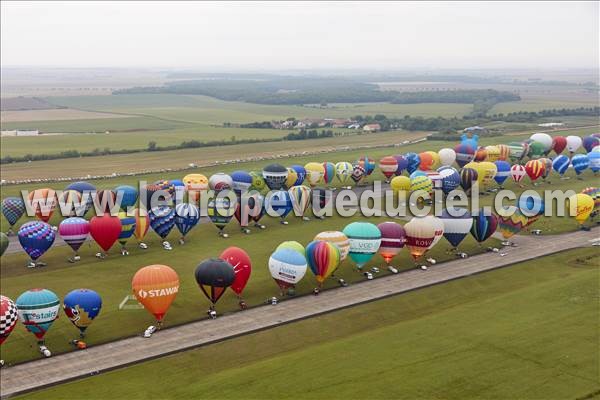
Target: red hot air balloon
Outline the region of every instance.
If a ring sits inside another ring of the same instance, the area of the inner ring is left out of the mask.
[[[539,160],[531,160],[526,163],[525,167],[525,171],[531,180],[533,182],[539,178],[544,174],[545,169],[545,165],[543,162],[538,159]]]
[[[390,270],[391,271],[397,274],[398,270],[390,266],[391,261],[400,251],[404,246],[406,239],[406,233],[404,229],[400,224],[390,221],[384,222],[377,225],[378,228],[381,232],[381,244],[378,251],[384,259]]]
[[[107,252],[117,240],[121,232],[122,228],[120,219],[116,216],[112,216],[108,213],[100,217],[95,215],[90,221],[90,233],[92,237],[105,252]]]
[[[487,150],[483,147],[479,147],[475,153],[474,161],[479,162],[483,161],[486,159],[487,155]]]
[[[234,282],[231,284],[231,288],[236,294],[240,300],[239,304],[242,309],[246,309],[246,303],[242,300],[241,295],[250,277],[252,268],[251,264],[251,260],[248,254],[243,249],[232,246],[224,250],[219,257],[221,259],[227,262],[233,266],[235,274]]]
[[[567,143],[566,138],[562,136],[554,136],[552,140],[552,150],[558,155],[562,153],[566,147]]]
[[[398,162],[395,157],[389,156],[387,156],[382,158],[379,162],[379,167],[383,174],[386,178],[388,180],[394,175],[398,168]]]

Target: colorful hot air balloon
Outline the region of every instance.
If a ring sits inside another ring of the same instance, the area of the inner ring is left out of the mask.
[[[54,242],[56,234],[50,225],[41,221],[31,221],[22,225],[19,230],[17,236],[22,247],[29,256],[31,258],[33,266],[35,266],[35,261],[39,258],[51,247]]]
[[[364,169],[361,165],[357,164],[355,164],[352,171],[351,178],[356,184],[362,180],[365,175],[366,177],[366,173]]]
[[[288,169],[288,173],[284,187],[287,189],[293,187],[298,179],[298,175],[296,171],[292,168],[287,167],[287,171]]]
[[[138,208],[134,211],[135,221],[136,219],[135,226],[134,235],[140,243],[140,247],[146,248],[145,243],[142,247],[142,241],[146,234],[150,226],[150,219],[146,211],[143,211]]]
[[[456,212],[450,213],[446,208],[440,217],[440,219],[444,225],[444,231],[443,235],[446,239],[453,247],[455,249],[457,249],[459,244],[463,241],[470,231],[473,223],[473,219],[468,211],[459,214]]]
[[[341,162],[336,163],[336,175],[342,184],[346,184],[351,177],[353,171],[353,167],[351,163],[343,161]]]
[[[45,188],[43,189],[37,189],[29,193],[28,198],[31,204],[32,209],[35,211],[35,214],[38,219],[44,222],[48,222],[50,219],[56,207],[57,203],[57,199],[55,191],[53,189]]]
[[[337,231],[323,231],[316,235],[313,239],[315,241],[323,241],[328,242],[337,246],[340,251],[340,259],[341,261],[345,260],[348,255],[350,247],[350,243],[348,237],[344,233]]]
[[[338,247],[326,241],[312,241],[306,247],[306,258],[308,265],[315,276],[319,287],[322,287],[323,282],[336,270],[341,260],[340,252]]]
[[[221,259],[227,262],[234,268],[235,278],[231,286],[231,288],[240,299],[243,291],[246,286],[251,274],[252,267],[250,257],[243,249],[231,246],[224,250],[219,257]]]
[[[83,218],[79,217],[71,217],[64,220],[59,224],[58,231],[61,238],[73,249],[76,258],[78,256],[77,252],[81,246],[87,239],[90,231],[89,222]]]
[[[472,188],[474,183],[478,181],[478,172],[472,168],[467,168],[465,167],[461,169],[460,176],[460,185],[466,193]]]
[[[74,326],[78,328],[80,332],[80,336],[84,337],[86,331],[93,321],[99,314],[102,306],[102,299],[98,293],[90,289],[75,289],[67,294],[63,300],[63,309],[65,313]]]
[[[16,197],[8,197],[3,199],[1,205],[1,209],[3,214],[7,220],[9,224],[10,228],[9,233],[12,232],[12,229],[15,224],[23,215],[26,209],[24,201],[20,198]]]
[[[251,190],[255,190],[259,192],[264,192],[267,188],[266,182],[262,176],[262,172],[259,172],[251,171],[250,174],[252,178],[252,184],[250,188]]]
[[[590,135],[582,139],[582,144],[584,148],[588,153],[592,151],[593,148],[600,145],[600,138],[596,137],[592,135]]]
[[[544,170],[542,175],[542,179],[545,180],[550,174],[552,170],[552,160],[548,158],[541,158],[538,160],[544,164]]]
[[[589,167],[595,175],[599,170],[600,172],[600,146],[598,146],[588,153],[589,165]]]
[[[464,143],[461,143],[455,146],[454,150],[456,154],[456,162],[461,168],[469,162],[473,161],[475,153],[475,148],[468,144]]]
[[[177,272],[168,266],[156,264],[143,267],[137,271],[132,280],[132,291],[137,300],[143,305],[145,309],[155,317],[160,328],[164,318],[172,303],[175,299],[179,290],[180,282]]]
[[[198,202],[200,197],[200,192],[208,190],[208,180],[206,176],[202,174],[189,174],[183,177],[183,182],[188,192],[189,200],[191,202]]]
[[[292,165],[291,168],[295,171],[297,175],[297,179],[292,186],[294,186],[301,185],[304,181],[306,177],[306,171],[304,167],[300,165]]]
[[[582,141],[581,137],[571,135],[573,136],[567,136],[566,141],[566,145],[567,149],[571,155],[577,151],[582,145]]]
[[[302,185],[291,187],[288,191],[292,204],[295,215],[299,217],[303,217],[310,204],[311,196],[311,190],[309,187]]]
[[[428,251],[436,236],[436,226],[434,226],[430,220],[422,217],[413,217],[408,223],[403,226],[406,234],[406,245],[409,251],[415,262]]]
[[[193,204],[187,203],[178,203],[175,208],[175,224],[178,230],[182,236],[181,240],[182,244],[185,240],[185,237],[190,230],[197,225],[200,219],[200,213],[198,207]]]
[[[420,175],[410,179],[410,192],[422,191],[427,193],[431,193],[433,189],[433,183],[431,179],[426,175]]]
[[[329,162],[325,162],[323,163],[324,173],[323,178],[323,182],[328,185],[332,182],[336,175],[336,171],[335,166],[333,163]]]
[[[364,222],[354,222],[349,224],[343,229],[343,233],[347,236],[350,243],[349,254],[350,257],[354,262],[359,270],[377,253],[381,243],[381,233],[375,224]]]
[[[306,173],[306,180],[309,185],[313,187],[319,184],[322,180],[325,172],[322,164],[315,162],[310,162],[304,166]]]
[[[421,161],[418,154],[410,152],[410,153],[405,154],[405,158],[407,159],[408,163],[406,168],[409,174],[411,174],[419,168]]]
[[[442,190],[445,194],[449,194],[452,191],[458,188],[460,185],[461,178],[459,173],[454,167],[444,166],[437,169],[441,179],[441,186]]]
[[[214,174],[209,178],[208,184],[210,189],[216,192],[219,192],[224,190],[228,190],[232,189],[233,185],[233,180],[228,174],[221,172],[218,173]]]
[[[18,311],[16,306],[14,302],[9,298],[4,296],[0,296],[0,345],[6,340],[16,325],[18,318]]]
[[[235,208],[231,205],[230,201],[227,197],[223,197],[217,196],[218,197],[211,198],[208,202],[207,208],[207,213],[211,221],[219,230],[219,235],[223,237],[227,237],[227,234],[222,231],[231,220],[235,213]]]
[[[449,166],[453,165],[456,159],[457,155],[455,151],[455,150],[448,148],[442,148],[438,153],[441,165],[442,166]]]
[[[594,200],[594,204],[593,213],[596,214],[600,211],[600,188],[594,187],[587,187],[581,191],[582,194],[586,194],[590,196]]]
[[[526,174],[526,172],[525,167],[519,164],[514,164],[513,166],[512,164],[510,171],[510,175],[514,182],[520,185],[520,183]]]
[[[211,303],[211,311],[215,305],[227,288],[233,284],[235,280],[235,274],[234,267],[228,262],[218,258],[213,258],[202,261],[196,268],[195,273],[196,281],[202,291]]]
[[[486,240],[496,231],[497,225],[497,218],[494,214],[487,216],[483,215],[483,211],[479,210],[479,214],[473,215],[473,224],[471,229],[471,233],[475,240],[480,244]]]
[[[583,154],[577,154],[573,156],[571,160],[571,164],[573,168],[577,175],[580,175],[583,171],[589,167],[589,159],[587,155]]]
[[[288,223],[284,221],[288,214],[292,211],[293,207],[292,200],[289,193],[284,190],[278,190],[276,191],[270,192],[266,199],[266,210],[272,210],[270,215],[275,216],[279,216],[283,225]]]
[[[281,243],[280,243],[276,249],[276,250],[285,249],[290,249],[296,251],[300,254],[304,256],[305,256],[305,249],[303,245],[296,241],[285,241]]]
[[[131,216],[126,212],[122,211],[117,214],[121,224],[121,231],[119,235],[118,240],[122,247],[121,251],[123,255],[127,255],[128,253],[125,246],[127,242],[133,235],[136,227],[135,226],[136,220],[135,215]]]
[[[526,216],[518,209],[511,215],[497,215],[497,231],[500,232],[504,239],[507,240],[519,232],[528,225],[528,217]]]
[[[499,161],[506,161],[509,159],[510,153],[510,147],[509,149],[508,145],[502,144],[497,145],[497,146],[500,152],[498,158]]]
[[[248,191],[252,185],[252,176],[248,172],[244,171],[235,171],[231,174],[232,182],[232,188],[238,197],[244,192]]]
[[[402,193],[406,196],[410,188],[410,178],[405,176],[397,176],[392,179],[390,183],[390,187],[393,191],[395,193],[399,195]]]
[[[480,162],[484,161],[487,157],[487,151],[485,147],[479,147],[476,151],[474,157],[474,162]]]
[[[406,239],[406,234],[404,228],[396,222],[389,221],[378,224],[377,227],[381,233],[381,243],[378,252],[384,259],[388,267],[389,267],[393,257],[397,255],[404,246]]]
[[[562,136],[554,136],[553,139],[552,146],[552,150],[558,155],[559,155],[563,152],[567,145],[567,143],[566,139]]]
[[[534,182],[540,177],[544,174],[545,165],[539,160],[531,160],[526,163],[525,167],[525,171],[529,177],[532,182]]]
[[[535,133],[530,136],[531,140],[535,142],[540,143],[543,147],[543,154],[550,154],[548,153],[552,150],[553,144],[553,140],[551,136],[545,133]]]
[[[500,149],[496,146],[486,146],[485,150],[486,150],[487,155],[486,156],[485,162],[486,161],[494,163],[495,162],[499,159],[500,155]]]
[[[117,187],[113,190],[116,195],[117,202],[120,202],[120,208],[125,211],[127,211],[129,207],[133,207],[136,205],[138,198],[138,192],[136,188],[132,186],[122,185]]]
[[[510,163],[506,161],[499,160],[495,162],[495,164],[497,169],[497,173],[494,177],[495,182],[500,186],[502,186],[502,185],[510,175],[510,171],[511,167]]]
[[[512,162],[519,162],[524,158],[528,151],[529,145],[524,143],[514,142],[512,142],[508,144],[509,150],[509,156]]]
[[[267,186],[272,190],[281,190],[286,182],[288,174],[287,168],[279,164],[270,164],[263,169],[262,174]]]
[[[19,296],[16,301],[17,310],[19,319],[29,332],[35,335],[39,344],[43,343],[45,335],[52,325],[55,320],[58,316],[58,312],[60,305],[60,301],[56,294],[49,290],[37,288],[26,291]]]
[[[581,225],[588,219],[594,208],[594,199],[588,194],[579,193],[574,195],[569,198],[570,208],[570,215],[574,217],[577,222]]]
[[[432,169],[433,168],[434,160],[432,156],[429,152],[420,152],[419,155],[420,163],[418,168],[422,171],[428,171]]]
[[[357,162],[360,165],[365,169],[365,175],[367,176],[371,175],[375,168],[375,161],[367,156],[361,156]]]
[[[552,162],[552,168],[562,177],[563,175],[567,170],[570,164],[570,160],[568,156],[564,155],[558,155]]]
[[[394,175],[398,168],[398,164],[397,159],[391,156],[387,156],[382,158],[379,162],[379,167],[381,171],[388,181]]]
[[[175,224],[175,210],[168,206],[159,206],[151,209],[148,214],[150,219],[150,225],[153,230],[164,240],[168,236]]]
[[[2,256],[8,248],[9,242],[8,236],[2,232],[0,232],[0,256]]]
[[[106,253],[118,239],[121,233],[122,228],[120,219],[116,216],[112,216],[107,213],[102,216],[94,216],[90,221],[90,234],[92,237]]]
[[[272,277],[279,286],[283,296],[283,291],[294,287],[305,275],[307,268],[307,262],[304,254],[289,248],[279,248],[270,256],[268,264],[270,273]]]

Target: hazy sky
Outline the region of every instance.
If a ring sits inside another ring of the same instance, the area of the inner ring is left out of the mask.
[[[373,68],[430,67],[437,68],[516,67],[555,68],[570,67],[597,68],[599,53],[599,3],[518,2],[396,3],[339,3],[296,2],[276,3],[176,3],[142,2],[122,3],[94,2],[12,2],[3,0],[1,4],[1,65],[88,66],[162,66],[207,68],[224,66],[232,69],[323,68]]]

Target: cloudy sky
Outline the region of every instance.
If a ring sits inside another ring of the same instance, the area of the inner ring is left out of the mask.
[[[403,68],[420,67],[443,68],[559,68],[570,67],[597,68],[599,53],[599,3],[522,2],[392,3],[342,3],[291,2],[279,3],[192,3],[134,2],[130,3],[88,2],[11,2],[3,0],[1,4],[1,63],[5,66],[137,66],[251,69],[306,68]]]

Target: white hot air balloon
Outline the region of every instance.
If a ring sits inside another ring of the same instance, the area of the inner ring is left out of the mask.
[[[435,227],[435,234],[434,239],[428,248],[429,249],[433,248],[441,239],[443,237],[444,231],[444,223],[440,218],[433,216],[426,216],[425,219],[427,219],[430,224]]]
[[[304,276],[307,270],[307,262],[305,256],[294,250],[287,248],[283,248],[275,251],[271,256],[268,263],[270,272],[272,277],[278,284],[282,291],[286,289],[293,288]]]
[[[566,140],[567,144],[567,149],[571,154],[576,152],[582,145],[582,141],[581,137],[570,135],[572,136],[567,136]]]
[[[544,152],[548,152],[552,149],[553,141],[552,137],[549,135],[545,133],[533,133],[530,138],[532,141],[537,142],[543,145],[544,147]]]
[[[447,148],[443,148],[445,149],[441,149],[438,153],[440,160],[441,165],[444,166],[450,166],[455,162],[456,158],[456,153],[453,149]]]

